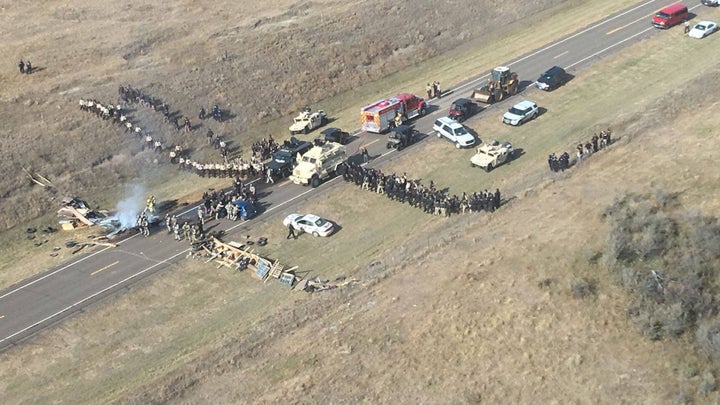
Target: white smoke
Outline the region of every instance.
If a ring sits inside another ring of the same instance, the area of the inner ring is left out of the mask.
[[[128,187],[125,198],[118,202],[115,215],[120,222],[122,227],[127,228],[137,225],[137,219],[139,215],[145,207],[145,202],[146,192],[144,186],[136,184]]]

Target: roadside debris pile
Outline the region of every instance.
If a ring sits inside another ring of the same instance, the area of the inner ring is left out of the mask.
[[[65,197],[62,201],[63,207],[56,212],[62,218],[59,222],[63,230],[72,230],[79,227],[88,226],[92,226],[104,220],[107,216],[105,212],[98,211],[91,209],[89,205],[83,200],[73,197]]]
[[[218,264],[217,268],[225,267],[238,271],[250,270],[250,274],[257,279],[265,282],[276,278],[278,282],[291,288],[295,291],[313,292],[326,290],[344,286],[357,282],[356,279],[347,280],[341,277],[332,282],[318,278],[312,279],[304,279],[296,274],[297,266],[286,269],[278,260],[272,260],[262,256],[253,249],[254,242],[239,243],[232,241],[225,243],[216,235],[194,244],[192,250],[188,256],[209,263],[213,261]],[[267,242],[267,238],[260,238],[257,245],[264,246]]]

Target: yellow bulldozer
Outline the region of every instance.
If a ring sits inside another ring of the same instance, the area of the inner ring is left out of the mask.
[[[502,101],[507,96],[511,96],[517,94],[519,82],[517,73],[510,71],[509,67],[501,66],[493,69],[486,85],[473,91],[471,98],[482,103],[490,103]]]

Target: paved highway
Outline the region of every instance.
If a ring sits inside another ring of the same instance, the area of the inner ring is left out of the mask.
[[[150,275],[162,271],[186,256],[188,244],[175,242],[171,236],[160,230],[149,238],[134,236],[124,240],[115,248],[104,248],[33,277],[0,292],[0,352],[17,344],[37,332],[81,311],[86,307]],[[670,0],[653,0],[639,3],[617,14],[608,17],[559,40],[504,64],[516,71],[521,79],[521,90],[533,92],[532,81],[548,68],[554,65],[563,66],[572,74],[602,56],[619,49],[649,35],[669,35],[650,27],[650,16]],[[298,202],[324,192],[337,185],[339,181],[335,178],[314,189],[295,185],[285,181],[268,186],[258,183],[258,190],[264,210],[260,219],[271,218],[280,223],[281,214],[289,213]],[[431,100],[433,112],[415,123],[415,128],[424,133],[432,134],[432,122],[438,117],[446,114],[452,99],[469,95],[472,88],[486,80],[489,74],[485,73],[446,91],[446,96],[439,100]],[[385,150],[385,136],[372,134],[356,134],[355,139],[348,147],[348,151],[354,153],[361,146],[366,146],[371,156],[377,156],[370,162],[374,166],[385,164],[396,153],[412,153],[413,147],[399,152]],[[223,229],[231,235],[235,229],[253,222],[238,223],[222,220],[213,230]],[[488,108],[499,110],[520,98],[516,97]],[[193,210],[185,214],[188,219],[195,219]],[[428,137],[422,141],[440,141],[433,137]]]

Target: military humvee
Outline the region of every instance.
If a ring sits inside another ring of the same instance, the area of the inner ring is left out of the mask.
[[[494,141],[490,144],[485,144],[477,148],[477,152],[471,159],[471,166],[484,168],[486,172],[490,172],[494,168],[511,160],[514,156],[513,147],[508,141],[501,144],[497,141]]]

